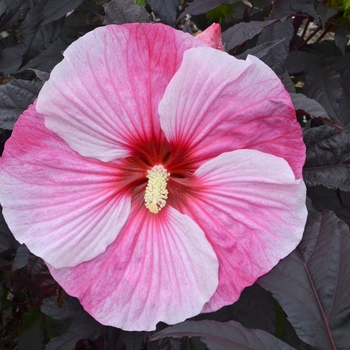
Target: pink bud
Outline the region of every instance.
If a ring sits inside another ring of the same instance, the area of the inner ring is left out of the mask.
[[[201,33],[196,36],[196,38],[209,45],[213,48],[223,51],[224,51],[224,46],[222,42],[221,33],[221,28],[219,24],[217,23],[213,23],[213,24]]]

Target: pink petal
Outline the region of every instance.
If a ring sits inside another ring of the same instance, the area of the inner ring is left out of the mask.
[[[305,158],[305,147],[302,140],[301,128],[296,121],[294,109],[289,96],[282,84],[270,68],[253,56],[249,56],[246,61],[236,59],[226,53],[208,48],[199,48],[186,51],[181,66],[167,87],[165,94],[159,105],[159,112],[161,120],[161,126],[171,145],[187,150],[193,159],[198,165],[224,152],[240,149],[255,149],[281,157],[287,160],[297,177],[300,178]]]
[[[218,261],[202,230],[188,217],[181,214],[168,205],[156,216],[143,207],[135,205],[128,221],[116,241],[109,246],[105,252],[91,261],[83,263],[73,268],[59,269],[49,268],[54,277],[69,294],[78,297],[86,311],[102,324],[109,325],[127,330],[154,330],[158,321],[162,321],[172,325],[201,312],[203,306],[215,292],[218,284]]]
[[[82,155],[108,161],[130,155],[136,146],[151,142],[161,142],[164,138],[159,126],[158,105],[168,83],[180,65],[185,49],[206,45],[191,36],[164,25],[143,23],[139,24],[111,25],[98,28],[73,43],[65,52],[65,59],[54,68],[48,81],[40,92],[37,104],[37,111],[44,116],[46,127],[59,135],[76,151]]]
[[[266,273],[295,248],[301,239],[303,232],[307,214],[305,205],[306,189],[302,180],[295,180],[294,174],[285,160],[259,151],[251,150],[239,150],[223,154],[201,166],[194,174],[194,178],[190,190],[193,195],[185,196],[186,200],[179,202],[179,210],[193,218],[205,232],[219,259],[219,287],[210,302],[204,307],[203,312],[214,311],[225,305],[235,302],[244,288],[254,283],[258,277]]]
[[[223,51],[224,50],[224,46],[222,42],[221,32],[221,28],[219,24],[217,23],[213,23],[213,24],[201,33],[197,35],[196,34],[196,38],[209,45],[213,48],[216,49]]]
[[[1,163],[0,181],[1,185],[0,190],[4,216],[11,230],[19,242],[26,244],[31,251],[57,268],[77,265],[82,262],[92,259],[105,251],[108,245],[114,241],[129,215],[131,196],[120,192],[117,185],[122,175],[117,167],[118,162],[107,164],[97,160],[82,157],[71,149],[61,138],[46,129],[42,117],[38,116],[33,105],[18,119],[11,138],[7,141]]]

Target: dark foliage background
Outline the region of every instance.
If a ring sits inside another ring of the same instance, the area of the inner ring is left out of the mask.
[[[100,324],[85,312],[77,299],[68,296],[52,278],[44,262],[30,253],[26,247],[15,240],[1,215],[0,222],[0,303],[1,309],[0,350],[79,349],[175,350],[206,349],[314,349],[321,350],[350,348],[350,229],[350,51],[348,43],[350,33],[349,16],[350,0],[241,0],[133,0],[114,0],[110,3],[100,0],[0,0],[0,132],[1,150],[19,116],[35,98],[55,65],[63,58],[62,51],[76,39],[99,26],[115,23],[160,21],[181,30],[193,33],[206,28],[215,21],[221,24],[226,51],[241,59],[252,53],[270,66],[281,79],[292,98],[298,119],[304,130],[304,138],[307,148],[307,158],[304,169],[304,179],[307,185],[309,216],[303,239],[295,251],[283,260],[270,272],[244,291],[236,303],[211,314],[203,314],[176,326],[159,325],[156,332],[127,332]]]

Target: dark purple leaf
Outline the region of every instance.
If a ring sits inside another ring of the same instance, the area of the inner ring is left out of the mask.
[[[13,28],[15,26],[25,18],[26,14],[29,10],[30,6],[30,2],[27,0],[2,0],[0,3],[0,32]]]
[[[190,3],[186,10],[179,16],[179,20],[186,16],[187,14],[194,15],[198,15],[206,13],[206,12],[215,8],[222,4],[226,4],[233,3],[233,1],[225,0],[195,0],[191,3]]]
[[[349,227],[332,212],[326,212],[320,213],[312,210],[309,215],[303,238],[297,249],[284,259],[269,273],[258,280],[259,284],[271,291],[287,314],[289,320],[302,340],[320,350],[345,350],[349,348],[350,332],[350,307],[349,290],[350,268],[350,236]]]
[[[265,290],[257,284],[251,286],[244,289],[238,301],[231,305],[226,306],[215,312],[206,314],[201,314],[195,317],[195,320],[211,320],[223,322],[227,322],[232,320],[240,322],[244,326],[248,328],[255,328],[263,330],[274,335],[276,322],[274,300],[271,295],[271,293]]]
[[[104,349],[109,350],[117,350],[124,349],[124,345],[120,338],[120,333],[122,332],[120,329],[108,326],[104,327],[104,332],[103,336],[104,340]],[[152,348],[148,349],[152,350]],[[159,349],[154,349],[157,350]]]
[[[25,267],[28,263],[28,259],[30,254],[30,252],[24,243],[23,245],[20,245],[16,252],[14,260],[12,266],[12,271]]]
[[[250,349],[269,350],[273,349],[288,350],[292,350],[293,348],[272,335],[261,330],[250,329],[243,327],[240,323],[233,321],[223,323],[207,320],[205,321],[187,321],[174,326],[171,326],[151,336],[150,339],[154,340],[166,337],[174,337],[176,338],[185,336],[192,337],[199,336],[210,350],[220,350],[225,349],[246,350]]]
[[[62,306],[58,306],[57,303],[56,298],[53,296],[44,299],[41,307],[41,311],[45,314],[56,320],[61,320],[68,321],[77,318],[82,317],[83,320],[86,316],[88,320],[92,317],[85,312],[77,298],[71,297],[65,294]]]
[[[312,0],[279,0],[274,2],[272,13],[272,18],[281,19],[287,16],[291,16],[300,13],[304,13],[309,15],[316,20],[318,19],[318,15],[315,8],[314,1]]]
[[[286,61],[286,67],[291,74],[296,74],[303,73],[305,76],[305,83],[303,88],[303,92],[306,96],[315,100],[321,104],[326,111],[331,122],[341,127],[350,128],[350,84],[348,81],[350,74],[350,55],[342,55],[338,47],[332,42],[325,41],[321,43],[312,45],[308,52],[292,52],[288,57]]]
[[[235,315],[237,320],[244,326],[248,328],[260,329],[272,334],[275,332],[276,319],[275,312],[274,301],[270,293],[257,284],[253,284],[255,285],[245,288],[238,301],[232,305],[232,311]]]
[[[225,45],[226,50],[229,51],[234,48],[242,44],[248,40],[253,38],[256,35],[260,33],[263,29],[279,20],[269,20],[267,21],[252,21],[247,23],[243,22],[237,24],[231,27],[222,33],[222,40]]]
[[[41,16],[40,25],[42,26],[51,22],[59,19],[66,16],[66,15],[77,7],[81,4],[83,0],[59,0],[61,1],[53,0],[49,0],[45,6],[42,12]]]
[[[271,50],[278,45],[284,41],[284,39],[280,39],[282,40],[277,40],[269,42],[266,42],[262,44],[256,46],[251,49],[246,50],[245,52],[241,54],[236,56],[236,58],[243,59],[247,59],[245,58],[249,55],[253,55],[257,57],[262,60],[264,60],[264,57],[270,54]]]
[[[57,282],[53,279],[46,265],[42,259],[37,257],[33,255],[30,255],[28,261],[29,261],[28,266],[28,271],[33,281],[40,289],[42,294],[45,296],[57,295],[56,294],[58,287]]]
[[[325,28],[326,24],[326,23],[328,20],[329,19],[338,13],[339,11],[338,7],[328,7],[323,3],[319,3],[317,6],[317,11],[321,21],[322,27]]]
[[[350,132],[346,130],[338,130],[331,126],[322,126],[309,129],[304,132],[304,140],[307,149],[306,154],[306,161],[303,174],[304,180],[308,186],[317,186],[322,185],[329,188],[350,191]]]
[[[339,196],[339,190],[335,191],[322,186],[318,186],[316,187],[309,187],[307,191],[308,197],[312,200],[313,208],[319,211],[324,210],[331,210],[336,214],[338,218],[345,221],[350,228],[350,203],[346,203],[346,196],[350,196],[350,192],[340,192]]]
[[[99,323],[86,312],[79,303],[78,299],[66,296],[61,307],[57,307],[57,305],[55,297],[45,298],[41,307],[41,311],[45,314],[56,320],[63,320],[70,323],[69,327],[64,334],[52,339],[46,346],[46,350],[70,349],[74,349],[77,342],[82,339],[88,339],[95,340],[104,333],[106,327],[103,326]]]
[[[350,193],[348,192],[344,192],[340,191],[340,196],[342,203],[346,208],[350,210],[350,198]],[[350,211],[349,212],[348,214],[350,215]]]
[[[189,17],[185,19],[185,22],[183,26],[183,32],[188,33],[192,35],[193,35],[193,32],[191,28],[191,24],[192,22]]]
[[[21,316],[23,317],[18,338],[18,350],[27,350],[30,343],[30,350],[38,350],[43,348],[44,340],[43,317],[38,307],[33,307],[25,314]]]
[[[152,345],[156,345],[156,348],[160,350],[180,350],[185,349],[187,350],[187,346],[186,348],[184,348],[184,344],[186,343],[187,338],[177,339],[166,337],[159,339],[152,342]]]
[[[343,72],[341,78],[342,93],[339,104],[339,111],[338,109],[339,120],[342,124],[340,125],[343,125],[350,129],[350,67],[347,67]],[[350,58],[349,56],[348,54],[348,58]]]
[[[143,349],[147,338],[147,333],[145,332],[135,332],[137,331],[131,332],[125,331],[121,331],[120,336],[121,340],[125,345],[127,350],[138,350]]]
[[[180,0],[147,0],[147,2],[152,9],[161,19],[163,21],[168,24],[175,27],[177,12],[179,10]]]
[[[345,50],[347,46],[349,40],[347,36],[350,34],[350,32],[344,25],[340,25],[335,32],[335,38],[334,36],[335,43],[339,48],[341,51],[344,56],[345,54]]]
[[[258,37],[257,45],[259,45],[273,41],[280,40],[280,43],[269,50],[268,54],[264,56],[262,60],[271,67],[281,64],[283,65],[285,60],[288,55],[289,51],[289,45],[294,32],[293,24],[291,20],[287,20],[283,22],[278,22],[266,27]]]
[[[48,48],[44,50],[38,55],[34,58],[29,61],[21,70],[22,71],[29,69],[37,69],[41,71],[47,72],[51,72],[52,70],[63,58],[62,52],[67,48],[71,41],[66,41],[60,37],[50,44]]]
[[[341,78],[340,74],[330,67],[326,66],[322,66],[314,65],[312,69],[309,70],[306,76],[306,80],[304,85],[303,92],[305,95],[315,100],[321,104],[327,112],[331,120],[342,125],[345,123],[337,117],[338,114],[339,104],[342,92],[341,82]]]
[[[321,55],[307,52],[299,51],[292,51],[289,55],[286,60],[286,66],[290,74],[298,74],[303,72],[307,72],[315,65],[322,65],[322,59]]]
[[[4,48],[1,53],[0,63],[1,71],[4,75],[16,73],[19,69],[28,63],[28,61],[35,57],[49,46],[53,41],[57,39],[61,31],[64,22],[64,18],[58,21],[53,21],[44,25],[40,25],[42,18],[42,14],[49,0],[39,0],[34,2],[30,1],[24,5],[28,7],[25,17],[20,26],[21,40],[17,45]]]
[[[1,52],[0,59],[0,72],[4,75],[12,74],[17,72],[22,62],[22,54],[24,46],[23,43],[17,44],[19,45],[4,48]]]
[[[318,102],[313,99],[309,98],[304,95],[300,93],[290,93],[294,107],[298,112],[302,112],[313,118],[320,118],[329,119],[327,112],[324,109]]]
[[[10,249],[17,249],[20,245],[11,232],[8,227],[6,223],[2,214],[2,208],[0,207],[1,208],[0,219],[0,253]]]
[[[64,20],[54,21],[44,25],[40,25],[41,17],[43,11],[47,0],[39,0],[37,5],[30,10],[27,14],[26,18],[21,25],[21,32],[23,39],[23,43],[22,60],[21,67],[27,64],[29,60],[37,56],[41,52],[47,48],[54,41],[59,37]]]
[[[280,78],[286,90],[291,94],[296,92],[295,84],[293,82],[289,75],[289,73],[285,68],[281,74],[279,74],[279,78]]]
[[[48,81],[50,77],[50,73],[35,69],[28,68],[28,70],[32,70],[36,75],[38,79],[39,79],[43,82],[44,82]]]
[[[6,84],[0,86],[0,128],[7,129],[13,129],[14,124],[17,120],[19,116],[34,101],[38,94],[42,86],[42,84],[24,80],[14,80]]]
[[[131,0],[112,0],[105,8],[105,13],[106,15],[104,20],[104,24],[120,24],[137,22],[139,23],[146,22],[150,22],[149,14],[146,9],[136,4]]]

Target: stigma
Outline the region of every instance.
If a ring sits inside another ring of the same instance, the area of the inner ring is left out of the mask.
[[[170,175],[165,168],[161,165],[158,165],[147,171],[148,184],[147,185],[144,198],[146,209],[147,207],[151,213],[157,214],[166,204],[166,200],[168,197],[167,182]]]

